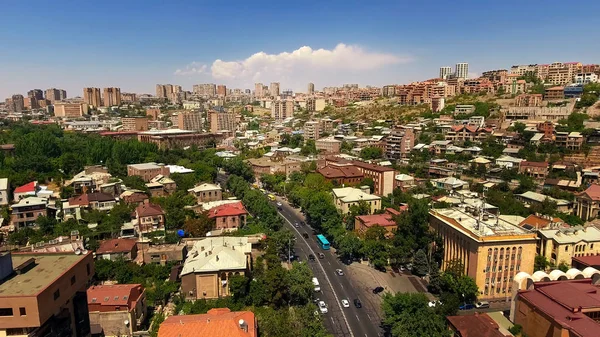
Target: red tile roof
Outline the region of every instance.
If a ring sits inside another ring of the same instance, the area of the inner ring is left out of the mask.
[[[590,256],[572,257],[572,260],[586,266],[590,266],[592,267],[596,266],[600,266],[600,255],[592,255]]]
[[[521,161],[520,166],[538,167],[548,167],[548,163],[546,162],[538,162],[526,161]]]
[[[88,288],[87,293],[88,305],[117,306],[127,306],[132,309],[131,304],[137,301],[141,294],[143,293],[144,289],[141,284],[121,284],[117,285],[99,285]]]
[[[101,242],[99,247],[96,251],[96,254],[101,254],[122,253],[128,253],[132,251],[135,246],[137,242],[135,239],[108,239],[110,240],[105,240]]]
[[[144,217],[160,215],[164,215],[164,212],[160,206],[158,205],[153,204],[149,203],[144,203],[135,208],[135,213],[136,213],[138,217]]]
[[[247,215],[248,213],[241,202],[237,202],[235,203],[231,203],[218,206],[214,207],[209,210],[209,218],[221,217],[230,216],[234,216]]]
[[[199,336],[222,337],[257,337],[257,330],[254,313],[247,311],[232,312],[226,308],[210,309],[207,314],[169,316],[160,326],[158,333],[158,337],[195,337]],[[248,331],[247,333],[241,328],[239,322],[243,320]]]
[[[586,195],[591,199],[596,201],[600,201],[600,185],[596,184],[592,184],[584,191],[583,191],[581,195]]]
[[[37,181],[33,181],[25,185],[17,187],[14,191],[14,193],[31,193],[35,192],[37,184]]]
[[[448,316],[447,318],[450,324],[458,331],[462,337],[505,337],[505,335],[499,331],[499,326],[491,317],[484,313],[480,314],[476,313],[472,315],[456,316]]]
[[[98,202],[113,201],[116,199],[112,195],[105,193],[96,192],[96,193],[83,194],[75,197],[69,198],[68,201],[70,205],[77,205],[86,206],[90,204],[90,202]]]
[[[317,172],[324,176],[324,177],[328,179],[345,178],[356,178],[363,177],[362,173],[357,167],[353,166],[327,166],[317,170]]]
[[[531,306],[537,311],[543,312],[548,318],[572,333],[572,335],[583,337],[596,337],[600,326],[597,322],[579,311],[578,307],[587,308],[594,306],[600,309],[600,301],[598,293],[598,287],[591,284],[591,279],[582,279],[580,280],[570,280],[551,282],[539,282],[534,285],[535,289],[524,291],[520,291],[518,295],[518,301],[523,301]]]
[[[397,225],[390,214],[375,214],[371,215],[365,215],[356,217],[364,226],[369,227],[373,226],[378,225],[382,227],[386,227],[397,226]]]
[[[568,227],[561,218],[555,217],[551,219],[547,219],[543,217],[538,216],[534,214],[531,214],[519,224],[521,227],[525,227],[539,229],[546,228],[551,222],[563,224],[561,225]]]

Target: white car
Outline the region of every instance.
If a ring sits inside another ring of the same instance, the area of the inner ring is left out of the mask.
[[[428,304],[428,306],[432,308],[442,304],[442,302],[440,301],[430,301]]]
[[[348,308],[350,307],[349,302],[348,300],[344,299],[342,299],[341,302],[344,308]]]
[[[336,269],[336,271],[337,275],[342,276],[344,275],[343,271],[340,269]]]
[[[281,202],[277,202],[276,204],[278,207],[282,207],[282,203]]]
[[[328,313],[328,309],[324,301],[319,301],[318,303],[319,309],[322,314]]]

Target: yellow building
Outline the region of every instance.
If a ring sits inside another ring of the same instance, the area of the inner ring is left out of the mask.
[[[566,228],[562,227],[551,229],[542,229],[537,232],[539,239],[538,254],[546,257],[550,263],[557,265],[564,262],[570,267],[573,257],[579,257],[600,254],[600,230],[595,227],[589,227],[576,226]]]
[[[536,234],[529,232],[518,226],[489,213],[480,214],[479,210],[469,206],[462,207],[430,210],[430,228],[442,237],[444,244],[444,257],[441,269],[445,269],[450,261],[459,260],[464,264],[466,274],[475,280],[480,292],[479,298],[485,300],[507,300],[511,295],[511,282],[514,276],[520,272],[532,273],[533,269],[536,250]]]
[[[365,201],[370,207],[372,215],[377,210],[381,210],[381,197],[368,193],[369,187],[365,186],[359,189],[351,187],[339,188],[333,189],[334,204],[337,209],[341,211],[342,214],[346,214],[350,213],[350,207],[354,205],[358,205],[360,201]]]

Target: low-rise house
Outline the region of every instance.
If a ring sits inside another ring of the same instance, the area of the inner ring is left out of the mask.
[[[75,194],[81,194],[95,192],[99,191],[99,186],[108,183],[112,177],[106,168],[101,166],[87,166],[84,170],[74,176],[71,180],[66,182],[66,184],[72,186]]]
[[[9,201],[8,192],[9,185],[8,178],[0,178],[0,204],[1,206],[8,205]]]
[[[142,191],[133,189],[131,190],[127,190],[121,193],[120,195],[120,199],[124,201],[125,203],[130,204],[135,204],[139,205],[144,203],[145,201],[149,199],[148,195]]]
[[[545,179],[548,173],[548,162],[540,162],[522,161],[519,166],[519,173],[527,175],[536,179]]]
[[[504,337],[515,336],[506,329],[507,328],[501,326],[490,316],[486,313],[475,313],[471,315],[451,316],[447,316],[448,326],[449,330],[453,332],[453,336],[468,337],[472,336],[487,337]],[[505,318],[506,321],[509,321]]]
[[[395,221],[394,222],[394,217],[400,214],[400,212],[396,210],[391,208],[387,208],[383,214],[376,214],[356,216],[355,219],[355,225],[354,230],[358,235],[362,236],[366,233],[369,228],[376,226],[382,227],[387,231],[386,236],[390,237],[393,236],[393,232],[397,229],[397,225]]]
[[[80,206],[78,207],[102,211],[108,211],[114,207],[116,203],[115,199],[112,195],[98,192],[83,194],[75,197],[69,198],[68,202],[70,206]]]
[[[371,214],[381,209],[381,197],[369,193],[369,186],[364,186],[359,189],[351,187],[339,188],[332,189],[334,200],[334,204],[339,211],[343,214],[349,214],[351,206],[358,205],[362,201],[366,202],[369,205]]]
[[[158,337],[194,337],[198,336],[223,337],[258,337],[257,323],[254,313],[250,311],[231,312],[229,308],[216,308],[209,310],[206,314],[190,315],[180,315],[168,317],[160,326],[158,333]]]
[[[506,155],[503,155],[496,159],[496,165],[500,167],[510,169],[514,168],[518,168],[523,160],[523,159],[510,156]]]
[[[181,263],[187,254],[187,247],[184,243],[168,244],[152,245],[148,242],[138,242],[138,252],[136,262],[147,264],[154,263],[164,265],[170,262]]]
[[[399,174],[395,176],[395,182],[394,186],[395,188],[399,188],[403,190],[409,189],[415,187],[416,185],[414,177],[411,176],[406,174]]]
[[[447,191],[452,191],[457,190],[468,189],[469,185],[468,182],[460,180],[460,179],[453,177],[445,177],[447,178],[432,179],[431,182],[433,186],[439,189],[443,189]]]
[[[215,229],[229,231],[233,231],[245,226],[248,213],[244,207],[241,201],[234,203],[230,203],[217,206],[209,210],[208,217],[215,220]]]
[[[134,226],[136,231],[143,234],[159,230],[163,230],[165,226],[165,213],[159,205],[153,204],[147,201],[137,207],[136,208],[133,214],[133,220]]]
[[[101,241],[99,247],[96,251],[96,259],[115,260],[122,259],[126,261],[131,261],[136,259],[137,255],[137,240],[133,239],[122,238],[120,239],[112,239]]]
[[[96,325],[101,328],[104,336],[132,336],[135,332],[139,330],[146,318],[147,308],[146,293],[144,287],[140,284],[118,284],[116,285],[98,285],[88,288],[87,293],[87,297],[90,325]]]
[[[158,175],[152,178],[150,182],[146,184],[146,186],[152,197],[160,197],[169,195],[176,191],[176,182],[167,176]]]
[[[35,225],[38,217],[47,215],[47,199],[35,197],[26,197],[15,204],[11,205],[12,212],[10,218],[10,223],[13,229],[17,230],[23,227]]]
[[[127,165],[127,176],[138,176],[142,178],[145,182],[149,182],[158,175],[166,176],[170,176],[170,171],[168,167],[163,164],[151,162],[149,163],[135,164]]]
[[[527,191],[526,193],[520,194],[515,195],[517,199],[524,203],[527,206],[537,205],[541,205],[544,201],[548,201],[555,202],[557,211],[569,214],[572,207],[572,203],[566,200],[562,199],[556,199],[546,195],[531,191]]]
[[[34,181],[15,188],[13,192],[13,201],[18,203],[21,199],[29,197],[34,197],[36,196],[39,189],[38,182]]]
[[[224,297],[230,295],[229,284],[229,278],[234,275],[244,275],[251,270],[251,245],[246,237],[224,237],[211,237],[195,242],[193,247],[188,253],[181,272],[181,286],[182,294],[187,300],[208,299]]]
[[[529,230],[535,230],[551,228],[568,227],[570,226],[564,222],[561,218],[535,214],[531,214],[526,218],[522,220],[518,225]]]
[[[597,218],[600,216],[600,185],[596,184],[592,184],[587,189],[576,196],[576,204],[574,208],[574,214],[579,217],[585,221]]]
[[[222,200],[222,189],[219,185],[207,183],[204,183],[187,190],[196,197],[198,204],[202,203],[207,202]]]

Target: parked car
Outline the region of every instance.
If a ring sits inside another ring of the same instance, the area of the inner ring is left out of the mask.
[[[340,276],[343,276],[344,274],[344,272],[340,269],[336,269],[336,274]]]
[[[324,314],[328,312],[328,309],[324,301],[319,301],[318,303],[319,309],[322,314]]]
[[[309,258],[310,261],[315,261],[315,256],[313,254],[309,254],[308,258]]]
[[[322,253],[318,253],[319,259],[324,259],[325,257],[326,256]]]
[[[462,304],[459,308],[459,310],[470,310],[475,308],[476,307],[472,304]]]
[[[357,308],[361,308],[362,306],[362,305],[361,301],[357,298],[353,301],[355,307]]]
[[[348,308],[350,307],[349,303],[347,299],[342,299],[341,302],[344,308]]]
[[[277,202],[276,204],[280,209],[282,207],[282,203],[281,202]]]
[[[303,234],[302,232],[302,236],[305,238],[308,238],[309,237],[308,233],[304,232]]]
[[[380,286],[377,287],[372,290],[373,294],[378,294],[384,291],[384,288]]]
[[[476,308],[481,309],[485,308],[489,308],[490,307],[490,303],[486,301],[480,301],[475,304]]]

